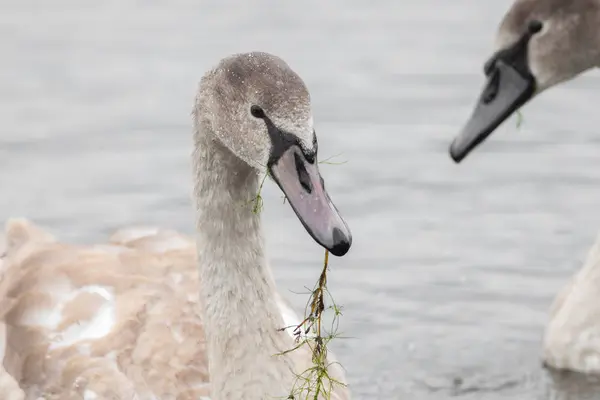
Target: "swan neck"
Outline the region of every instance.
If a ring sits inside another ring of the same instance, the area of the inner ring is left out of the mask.
[[[273,382],[285,380],[291,369],[284,357],[273,356],[291,347],[287,333],[278,330],[283,327],[283,320],[276,301],[275,282],[266,261],[260,217],[253,202],[258,190],[260,176],[258,172],[236,157],[216,139],[197,133],[194,159],[195,191],[197,222],[198,261],[200,276],[200,301],[202,306],[213,397],[217,399],[245,399],[253,390],[258,399],[273,388]]]

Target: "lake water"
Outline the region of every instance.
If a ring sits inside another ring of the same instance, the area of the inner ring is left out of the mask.
[[[4,0],[0,2],[0,221],[10,216],[27,216],[69,242],[103,242],[110,231],[132,224],[154,224],[192,233],[193,219],[190,198],[191,107],[200,76],[226,54],[261,49],[281,56],[304,78],[312,94],[321,159],[341,153],[342,165],[323,165],[321,169],[333,200],[351,225],[355,243],[347,257],[332,260],[330,287],[337,301],[344,306],[341,330],[352,339],[339,340],[335,349],[347,372],[356,399],[600,399],[600,388],[577,376],[550,377],[540,366],[541,339],[551,301],[559,289],[579,267],[600,228],[600,115],[597,111],[600,88],[598,74],[593,73],[550,91],[524,109],[524,124],[517,130],[514,117],[459,167],[451,162],[446,148],[469,114],[483,82],[482,65],[490,53],[496,26],[512,1],[453,0],[387,1],[330,0],[162,1]],[[317,280],[323,252],[307,235],[272,183],[265,191],[268,248],[280,289],[301,310],[307,296],[292,293]]]

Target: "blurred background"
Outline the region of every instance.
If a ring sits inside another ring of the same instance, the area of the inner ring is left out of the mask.
[[[336,341],[335,350],[345,368],[356,399],[578,399],[597,398],[600,389],[577,377],[550,378],[540,365],[541,338],[552,299],[577,269],[600,229],[600,113],[596,112],[600,94],[599,73],[592,73],[550,91],[525,108],[519,129],[514,117],[458,167],[447,155],[448,145],[470,113],[483,82],[482,65],[491,53],[496,26],[513,1],[448,0],[393,1],[323,0],[283,1],[267,0],[75,1],[0,1],[0,221],[12,216],[26,216],[67,241],[81,243],[104,242],[113,230],[133,224],[158,225],[192,234],[194,222],[190,198],[191,109],[198,81],[204,72],[230,53],[260,50],[280,55],[303,77],[312,95],[321,160],[332,156],[343,164],[320,166],[331,196],[353,230],[354,244],[348,257],[331,259],[330,290],[344,309],[340,330],[351,338]],[[275,186],[268,183],[264,193],[268,248],[281,292],[301,311],[307,296],[293,293],[313,284],[319,275],[323,252],[305,232]]]

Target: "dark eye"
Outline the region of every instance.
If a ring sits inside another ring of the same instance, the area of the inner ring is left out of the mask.
[[[538,20],[533,20],[529,22],[528,26],[528,30],[531,35],[532,33],[532,35],[537,33],[540,32],[543,27],[543,23]]]
[[[255,105],[252,105],[250,109],[251,114],[256,118],[261,118],[259,119],[265,118],[265,114],[263,109],[259,106]]]

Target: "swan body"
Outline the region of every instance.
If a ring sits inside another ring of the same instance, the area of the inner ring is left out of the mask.
[[[598,303],[600,291],[600,235],[590,250],[582,268],[578,271],[559,293],[552,304],[549,321],[543,339],[543,360],[544,364],[553,368],[569,370],[596,375],[600,374],[600,307]]]
[[[78,246],[61,243],[28,221],[15,219],[8,221],[6,229],[7,250],[2,267],[1,299],[4,330],[3,363],[7,372],[18,384],[28,399],[79,399],[84,398],[113,399],[198,399],[209,395],[209,378],[206,357],[206,345],[197,298],[199,282],[195,260],[195,241],[171,231],[131,229],[117,232],[106,245]]]
[[[280,187],[309,234],[334,255],[343,256],[351,246],[351,233],[325,190],[317,165],[317,147],[308,92],[301,78],[280,58],[266,53],[255,52],[228,56],[202,78],[193,112],[194,128],[193,176],[197,232],[194,239],[173,231],[150,228],[125,229],[114,234],[106,245],[77,246],[63,243],[26,220],[14,219],[7,222],[0,288],[0,335],[4,369],[0,371],[0,393],[8,393],[15,399],[97,399],[258,400],[288,397],[297,376],[311,366],[311,355],[306,348],[280,355],[295,346],[293,335],[285,327],[300,323],[292,309],[277,291],[266,257],[260,216],[252,205],[261,175],[267,172]],[[330,376],[345,383],[344,372],[331,356]],[[335,386],[331,399],[350,399],[350,394],[345,386]]]

